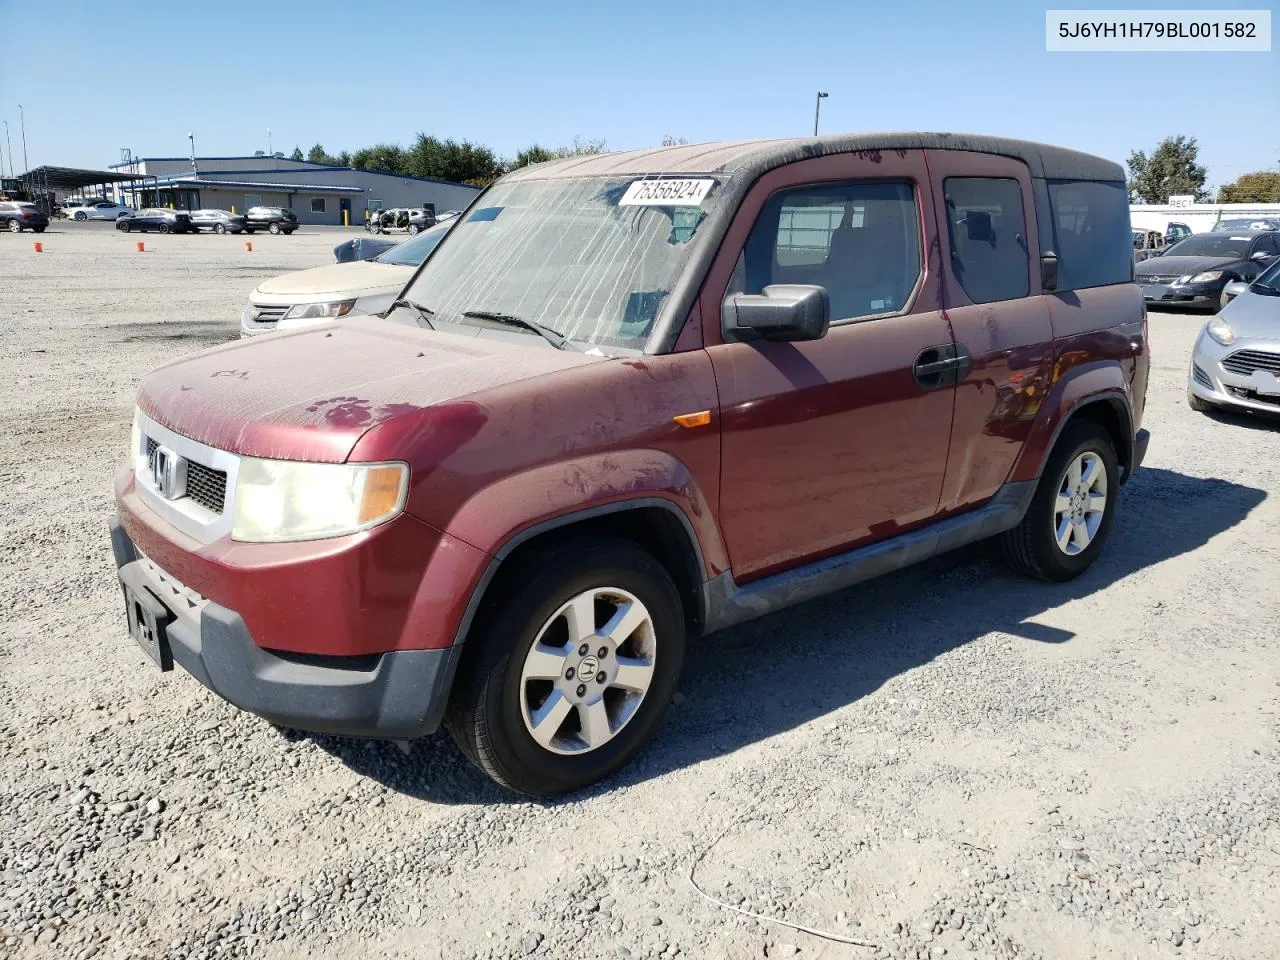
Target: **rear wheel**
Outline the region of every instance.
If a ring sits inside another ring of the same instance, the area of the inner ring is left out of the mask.
[[[225,226],[221,224],[215,224],[213,231],[216,234],[224,234],[227,232]]]
[[[268,229],[271,234],[276,235],[282,231],[278,223],[273,223],[269,225]]]
[[[490,608],[471,636],[447,712],[447,727],[464,753],[498,783],[529,795],[548,796],[578,789],[612,774],[629,761],[650,738],[672,697],[685,652],[685,625],[676,588],[666,570],[648,553],[628,541],[603,540],[577,544],[542,555],[513,575],[499,605]]]
[[[86,213],[82,211],[79,211],[73,214],[73,220],[82,222],[87,219]]]
[[[117,229],[127,233],[131,232],[132,227],[130,222],[126,220],[121,220],[117,222]]]
[[[32,227],[33,231],[37,233],[41,233],[45,232],[46,227],[42,226],[37,227]]]
[[[8,220],[8,230],[13,233],[20,233],[22,229],[21,223],[15,219]]]
[[[1025,517],[1017,527],[1001,536],[1005,557],[1014,568],[1030,576],[1047,581],[1065,581],[1079,575],[1098,558],[1113,523],[1119,483],[1117,456],[1108,431],[1096,422],[1081,420],[1068,424],[1047,463]]]
[[[412,236],[417,235],[420,231],[421,228],[416,224],[410,224],[407,232]]]

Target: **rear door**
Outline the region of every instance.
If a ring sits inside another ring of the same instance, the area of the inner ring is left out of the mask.
[[[722,436],[721,523],[735,578],[740,581],[898,533],[935,516],[946,465],[954,389],[946,371],[917,373],[916,366],[945,361],[952,348],[952,335],[940,308],[933,206],[923,151],[870,152],[803,160],[768,173],[755,184],[742,203],[702,290],[701,316],[720,395]],[[825,338],[808,342],[726,342],[719,320],[726,292],[758,293],[767,285],[782,283],[820,284],[829,291],[833,321]]]
[[[1030,432],[1047,387],[1052,366],[1053,337],[1048,306],[1041,293],[1035,213],[1030,175],[1025,163],[1009,158],[958,151],[927,151],[944,264],[942,278],[947,317],[955,336],[957,352],[968,359],[966,371],[956,390],[954,423],[950,440],[950,456],[941,496],[941,511],[953,512],[976,506],[990,498],[1008,478],[1015,460]]]

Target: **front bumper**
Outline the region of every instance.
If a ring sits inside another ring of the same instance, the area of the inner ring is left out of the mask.
[[[1280,395],[1259,392],[1259,385],[1253,378],[1227,369],[1222,362],[1233,354],[1248,351],[1274,354],[1280,359],[1280,341],[1241,339],[1224,348],[1202,331],[1194,347],[1187,381],[1188,391],[1205,402],[1222,407],[1229,407],[1280,416]]]
[[[1148,303],[1159,303],[1163,305],[1195,307],[1219,307],[1222,284],[1205,283],[1197,284],[1144,284],[1140,276],[1138,282],[1142,288],[1144,300]]]
[[[232,704],[280,725],[318,733],[386,739],[412,739],[432,733],[440,724],[461,650],[460,645],[431,650],[400,650],[355,657],[299,655],[259,647],[239,614],[192,592],[139,552],[118,519],[111,521],[112,546],[119,578],[136,593],[144,592],[155,598],[168,614],[163,633],[173,659],[202,684]]]

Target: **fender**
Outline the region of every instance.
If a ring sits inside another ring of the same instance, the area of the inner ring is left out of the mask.
[[[450,537],[485,551],[491,559],[469,586],[469,599],[450,640],[462,643],[487,586],[506,557],[527,540],[559,527],[623,511],[655,507],[666,510],[679,520],[694,551],[697,565],[704,582],[728,569],[727,554],[708,501],[691,472],[678,458],[657,449],[611,451],[541,466],[506,477],[476,492],[455,513],[444,529]]]
[[[1122,365],[1116,360],[1101,360],[1072,367],[1060,377],[1045,402],[1009,477],[1012,482],[1038,479],[1063,429],[1077,410],[1089,403],[1100,400],[1107,400],[1118,415],[1125,444],[1117,453],[1126,479],[1133,460],[1134,444],[1131,387]]]

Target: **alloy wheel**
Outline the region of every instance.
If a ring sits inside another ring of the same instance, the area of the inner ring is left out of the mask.
[[[540,746],[554,753],[572,755],[595,750],[612,740],[635,715],[653,680],[655,667],[656,635],[652,615],[638,598],[622,588],[596,587],[572,597],[542,626],[524,661],[520,679],[520,707],[526,730]]]
[[[1061,480],[1054,504],[1053,520],[1055,541],[1062,552],[1069,556],[1075,556],[1087,549],[1094,539],[1102,523],[1107,507],[1108,490],[1106,469],[1099,454],[1086,450],[1070,462]]]

